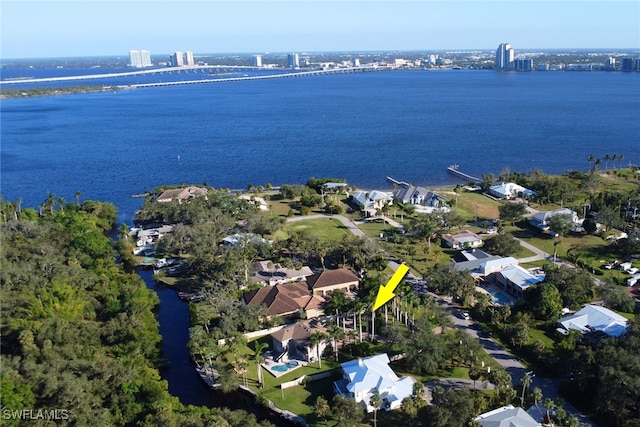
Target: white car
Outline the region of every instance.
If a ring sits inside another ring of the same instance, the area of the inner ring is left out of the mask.
[[[470,320],[470,314],[468,312],[464,312],[460,315],[462,315],[463,319],[468,320]]]
[[[626,272],[631,275],[633,276],[634,275],[640,271],[639,269],[635,267],[630,267],[632,268],[627,269]]]

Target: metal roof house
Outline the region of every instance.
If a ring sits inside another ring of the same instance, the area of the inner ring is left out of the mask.
[[[582,309],[575,313],[561,318],[558,322],[560,326],[557,330],[562,333],[567,333],[571,330],[576,330],[585,333],[596,331],[600,331],[605,333],[610,336],[619,337],[625,333],[628,324],[628,320],[622,316],[604,307],[593,305],[585,305]]]
[[[343,378],[334,382],[334,387],[337,392],[353,399],[364,406],[368,413],[375,409],[368,403],[375,388],[379,393],[383,403],[382,408],[388,411],[399,408],[403,399],[412,395],[413,391],[413,386],[416,381],[413,377],[408,376],[399,378],[389,366],[389,356],[385,353],[375,355],[350,361],[342,364]]]
[[[538,422],[522,408],[511,405],[507,405],[479,415],[475,420],[483,427],[538,427],[543,425]]]

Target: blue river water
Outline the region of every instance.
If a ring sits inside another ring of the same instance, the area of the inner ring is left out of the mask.
[[[188,85],[32,98],[1,101],[2,195],[8,199],[22,197],[25,206],[38,206],[50,193],[71,200],[77,190],[86,198],[113,201],[120,209],[123,221],[130,218],[140,201],[129,196],[166,184],[205,183],[218,188],[243,188],[252,185],[302,183],[312,176],[340,177],[361,188],[388,188],[387,175],[419,185],[433,186],[457,182],[445,170],[452,163],[471,175],[497,174],[504,168],[526,172],[537,167],[550,174],[588,167],[587,156],[624,155],[624,163],[640,163],[640,73],[562,72],[504,73],[476,70],[426,71],[422,70],[345,74],[270,80]]]
[[[37,207],[51,193],[71,201],[78,190],[84,199],[110,201],[118,207],[120,222],[130,223],[142,200],[130,197],[161,185],[189,183],[241,190],[250,185],[304,183],[311,176],[344,178],[359,188],[390,188],[386,175],[426,187],[462,182],[445,171],[450,164],[458,164],[463,171],[476,176],[488,173],[498,174],[503,168],[525,172],[538,168],[549,174],[589,168],[588,156],[624,155],[624,164],[640,164],[640,73],[566,72],[501,73],[477,70],[418,71],[410,70],[148,88],[32,98],[7,99],[0,102],[1,142],[0,194],[7,200],[23,199],[23,207]],[[211,405],[216,398],[206,393],[189,363],[186,345],[188,320],[186,307],[173,292],[157,288],[142,274],[149,287],[156,289],[162,301],[159,318],[170,368],[162,375],[168,380],[170,391],[186,403]]]

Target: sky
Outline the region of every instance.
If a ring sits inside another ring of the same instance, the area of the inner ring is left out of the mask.
[[[337,0],[240,0],[230,1],[208,0],[189,1],[169,0],[116,0],[104,1],[84,0],[66,1],[0,0],[0,58],[30,58],[128,55],[129,50],[148,50],[153,55],[192,50],[193,54],[216,53],[239,53],[415,50],[421,51],[495,49],[501,42],[508,42],[515,49],[640,48],[640,0],[615,0],[601,1],[579,0],[560,1],[538,0],[534,1],[512,0],[487,1],[481,0],[455,1],[412,0],[408,1],[362,0],[345,1]]]

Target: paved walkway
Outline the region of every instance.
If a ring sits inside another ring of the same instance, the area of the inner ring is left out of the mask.
[[[551,255],[532,245],[520,239],[515,239],[518,240],[521,246],[529,250],[536,255],[530,257],[518,259],[518,263],[523,263],[532,262],[545,259],[550,259]]]

